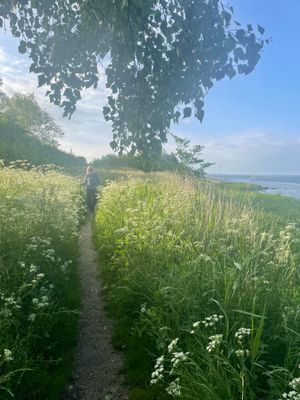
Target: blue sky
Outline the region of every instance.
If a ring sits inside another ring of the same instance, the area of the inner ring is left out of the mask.
[[[174,133],[190,138],[192,142],[205,145],[204,159],[216,163],[211,172],[219,173],[280,174],[300,174],[300,79],[298,75],[300,70],[299,31],[300,0],[229,0],[228,4],[234,7],[236,20],[244,24],[250,23],[264,26],[267,36],[272,38],[272,43],[266,47],[257,68],[250,75],[237,77],[232,80],[227,79],[218,82],[207,95],[205,103],[205,116],[202,124],[193,119],[185,120],[172,128]],[[53,116],[66,133],[61,143],[62,148],[85,156],[89,159],[110,152],[109,143],[111,136],[110,126],[105,123],[100,110],[105,103],[106,90],[103,84],[97,91],[91,90],[85,92],[75,115],[70,121],[61,117],[61,110],[49,104],[44,97],[45,89],[36,89],[36,77],[28,72],[29,61],[25,55],[19,55],[17,51],[17,41],[0,31],[0,72],[4,77],[6,92],[11,93],[16,91],[25,92],[35,91],[39,101]],[[166,147],[169,151],[174,149],[174,145],[171,141]]]

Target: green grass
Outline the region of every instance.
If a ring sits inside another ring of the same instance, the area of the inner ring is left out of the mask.
[[[180,394],[180,399],[232,400],[279,399],[293,377],[298,377],[300,334],[299,299],[299,234],[298,219],[299,201],[226,187],[210,182],[198,182],[173,174],[159,173],[112,182],[102,190],[101,199],[94,226],[94,235],[100,255],[108,309],[116,320],[114,343],[124,350],[127,379],[132,388],[131,399],[167,399]],[[245,328],[244,333],[238,333],[241,328]]]
[[[79,284],[76,269],[78,254],[78,231],[83,210],[82,194],[79,182],[75,179],[50,170],[43,172],[37,169],[27,171],[11,167],[0,169],[0,323],[0,398],[5,400],[13,397],[19,400],[31,399],[36,400],[56,400],[70,379],[73,367],[73,351],[77,336],[77,325],[80,296]]]

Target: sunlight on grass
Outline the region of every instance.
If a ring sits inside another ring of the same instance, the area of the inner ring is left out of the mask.
[[[0,170],[0,341],[0,399],[11,398],[10,392],[18,399],[41,398],[56,399],[72,373],[72,353],[76,336],[77,314],[73,312],[78,306],[80,294],[75,269],[78,253],[78,229],[83,207],[81,188],[77,180],[46,168],[32,168],[26,163],[18,162]]]
[[[94,228],[95,239],[101,255],[105,292],[109,307],[117,321],[115,341],[125,352],[127,373],[133,387],[132,394],[133,399],[179,397],[183,399],[230,400],[235,399],[280,399],[282,393],[289,391],[289,383],[299,376],[300,315],[299,310],[299,227],[294,220],[286,222],[255,204],[255,196],[227,190],[211,183],[199,182],[170,173],[156,173],[142,177],[133,177],[109,183],[102,191]]]

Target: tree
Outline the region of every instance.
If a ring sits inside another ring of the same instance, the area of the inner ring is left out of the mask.
[[[205,146],[199,145],[195,145],[191,146],[191,141],[186,138],[181,138],[173,134],[172,135],[176,144],[176,151],[175,153],[181,165],[185,168],[187,172],[191,172],[199,177],[203,177],[205,174],[205,169],[215,164],[214,163],[206,162],[202,159],[202,152]]]
[[[3,80],[1,76],[0,77],[0,116],[3,111],[4,111],[7,98],[6,94],[5,93],[2,89],[3,85]]]
[[[64,108],[64,115],[70,117],[75,110],[83,88],[97,87],[100,73],[99,68],[105,64],[106,85],[110,92],[107,104],[103,109],[105,119],[112,124],[113,139],[110,144],[113,150],[150,155],[161,152],[162,143],[166,142],[171,122],[177,123],[180,117],[187,118],[193,116],[202,121],[204,114],[204,97],[215,82],[227,76],[231,79],[237,74],[248,74],[255,68],[266,40],[262,37],[264,30],[260,25],[255,30],[250,24],[243,28],[234,20],[232,7],[225,7],[220,0],[100,0],[6,0],[0,7],[0,29],[8,20],[11,33],[20,39],[19,50],[21,54],[28,52],[32,62],[30,70],[38,75],[39,86],[48,86],[47,94],[51,102]]]
[[[58,139],[63,136],[63,132],[50,115],[43,109],[38,104],[33,94],[16,94],[5,102],[5,111],[6,117],[23,127],[28,133],[37,137],[42,143],[57,147],[58,145]]]

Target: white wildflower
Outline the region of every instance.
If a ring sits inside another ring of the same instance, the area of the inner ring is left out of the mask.
[[[251,333],[251,329],[245,328],[241,327],[243,328],[240,328],[236,333],[235,331],[235,336],[237,339],[241,341],[244,337],[249,336]]]
[[[174,349],[176,346],[178,342],[179,338],[175,338],[168,346],[168,352],[171,353]]]
[[[200,322],[206,327],[213,327],[220,321],[225,317],[223,315],[219,315],[215,314],[214,315],[207,317],[203,320]]]
[[[140,311],[141,313],[145,313],[146,311],[146,304],[145,303],[141,305],[141,310]]]
[[[30,273],[34,273],[37,272],[37,268],[38,270],[37,266],[36,266],[32,264],[31,264],[29,268]]]
[[[289,386],[293,388],[294,389],[298,389],[299,391],[300,387],[300,377],[298,378],[294,378],[289,384]]]
[[[235,353],[238,358],[242,358],[248,356],[249,356],[249,350],[247,349],[243,350],[245,349],[238,349],[240,350],[236,350]]]
[[[166,389],[167,393],[172,396],[178,397],[181,396],[181,387],[179,383],[179,378],[178,378],[174,380],[176,381],[171,382]]]
[[[206,348],[207,351],[210,352],[211,352],[216,349],[217,346],[220,345],[223,339],[223,334],[218,334],[209,337],[210,342],[209,342],[207,347]]]
[[[34,322],[36,318],[36,314],[32,313],[31,313],[28,318],[29,321]]]
[[[180,351],[182,352],[174,352],[173,355],[173,359],[172,357],[171,362],[173,366],[173,368],[172,369],[176,367],[177,367],[178,364],[187,360],[189,353],[189,352],[184,353],[184,352]]]
[[[7,361],[8,362],[13,360],[12,353],[9,349],[4,349],[3,352],[5,361]]]
[[[154,370],[151,375],[152,380],[151,378],[150,385],[155,384],[159,381],[163,379],[164,365],[163,366],[164,360],[164,356],[162,355],[161,357],[157,358]]]

